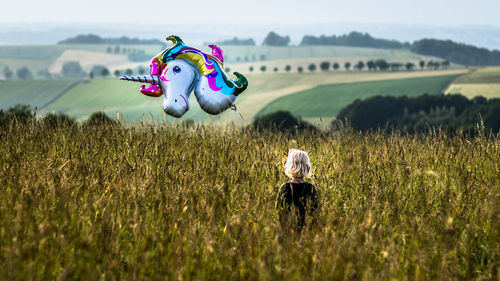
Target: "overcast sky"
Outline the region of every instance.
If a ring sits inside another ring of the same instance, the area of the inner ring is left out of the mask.
[[[213,23],[240,24],[263,23],[324,23],[347,22],[372,23],[395,23],[441,25],[475,24],[500,26],[500,0],[363,0],[289,0],[285,1],[259,0],[238,1],[234,0],[176,0],[150,0],[146,1],[130,0],[41,0],[10,1],[3,2],[0,14],[0,23],[31,23],[36,22],[67,23],[71,22],[84,23],[157,23],[165,24],[186,23],[202,23],[206,25]]]

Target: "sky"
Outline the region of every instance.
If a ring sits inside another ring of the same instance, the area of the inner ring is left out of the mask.
[[[492,0],[379,0],[290,0],[286,1],[260,0],[239,1],[235,0],[193,0],[189,1],[155,0],[141,1],[133,0],[82,0],[78,1],[66,0],[36,0],[14,1],[7,0],[3,3],[0,13],[0,23],[11,23],[15,24],[34,23],[113,23],[132,24],[136,23],[169,24],[198,23],[208,25],[215,23],[232,24],[276,23],[283,24],[313,24],[343,22],[372,23],[388,23],[446,25],[450,26],[467,24],[500,26],[500,0]]]

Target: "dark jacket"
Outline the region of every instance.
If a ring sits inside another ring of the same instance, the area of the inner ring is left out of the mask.
[[[318,198],[316,188],[313,184],[307,182],[301,183],[297,183],[285,182],[279,189],[276,202],[276,207],[279,211],[280,221],[282,227],[293,227],[301,230],[305,224],[305,219],[306,215],[312,216],[314,212],[318,207]]]

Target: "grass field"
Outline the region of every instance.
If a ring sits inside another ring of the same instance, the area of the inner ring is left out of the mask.
[[[0,130],[0,253],[0,272],[5,280],[496,280],[500,277],[500,141],[498,137],[459,138],[436,134],[425,136],[405,136],[372,134],[360,135],[344,131],[323,135],[292,136],[203,126],[187,131],[170,127],[80,129],[76,128],[15,127]],[[316,223],[306,228],[302,234],[283,234],[274,205],[278,187],[286,180],[282,167],[289,148],[300,148],[309,151],[314,172],[312,181],[319,189],[320,210],[316,213]]]
[[[417,96],[425,93],[434,94],[441,93],[447,86],[457,75],[440,76],[378,81],[341,84],[333,84],[320,86],[280,98],[267,105],[259,114],[265,114],[280,110],[291,111],[294,115],[306,118],[315,117],[334,117],[343,108],[357,99],[361,99],[376,95],[411,96]]]
[[[0,81],[0,109],[7,109],[17,104],[27,104],[34,108],[37,107],[40,109],[67,89],[75,86],[78,80],[74,79],[61,79],[59,80],[40,80],[18,81],[20,80],[12,81]]]

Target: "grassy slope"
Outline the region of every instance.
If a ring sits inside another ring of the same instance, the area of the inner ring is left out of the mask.
[[[259,114],[264,114],[273,112],[279,110],[286,110],[291,112],[295,115],[306,117],[333,117],[344,107],[357,99],[361,99],[376,95],[393,95],[398,96],[402,95],[413,96],[420,95],[424,93],[436,94],[442,92],[451,81],[457,77],[457,75],[446,75],[442,76],[404,79],[354,83],[346,84],[323,85],[312,89],[296,93],[276,100],[265,107]]]
[[[0,131],[0,249],[1,273],[5,280],[343,280],[498,280],[500,223],[500,139],[483,137],[467,139],[444,136],[410,136],[358,135],[342,132],[320,136],[301,135],[297,137],[208,128],[187,131],[155,128],[144,130],[104,129],[84,130],[73,128],[57,130],[15,127],[12,131]],[[315,225],[305,230],[302,236],[283,236],[274,204],[278,187],[287,179],[281,168],[289,148],[307,149],[315,174],[311,181],[318,187],[320,204]]]
[[[137,122],[143,120],[143,117],[147,119],[151,119],[151,115],[157,120],[161,120],[164,116],[161,106],[161,98],[153,98],[142,95],[139,91],[140,83],[133,83],[119,80],[118,78],[109,78],[105,79],[94,79],[90,80],[86,83],[82,83],[69,91],[62,97],[47,107],[41,114],[54,111],[66,113],[76,118],[84,118],[94,112],[103,111],[114,117],[118,111],[125,120],[131,122]],[[201,110],[196,104],[186,116],[187,118]],[[193,95],[190,101],[191,103],[196,102]],[[172,120],[169,116],[164,118]]]
[[[0,109],[6,109],[17,104],[27,104],[39,108],[57,96],[63,91],[74,84],[79,80],[73,79],[62,79],[60,80],[39,80],[21,81],[17,80],[5,81],[0,81]]]

